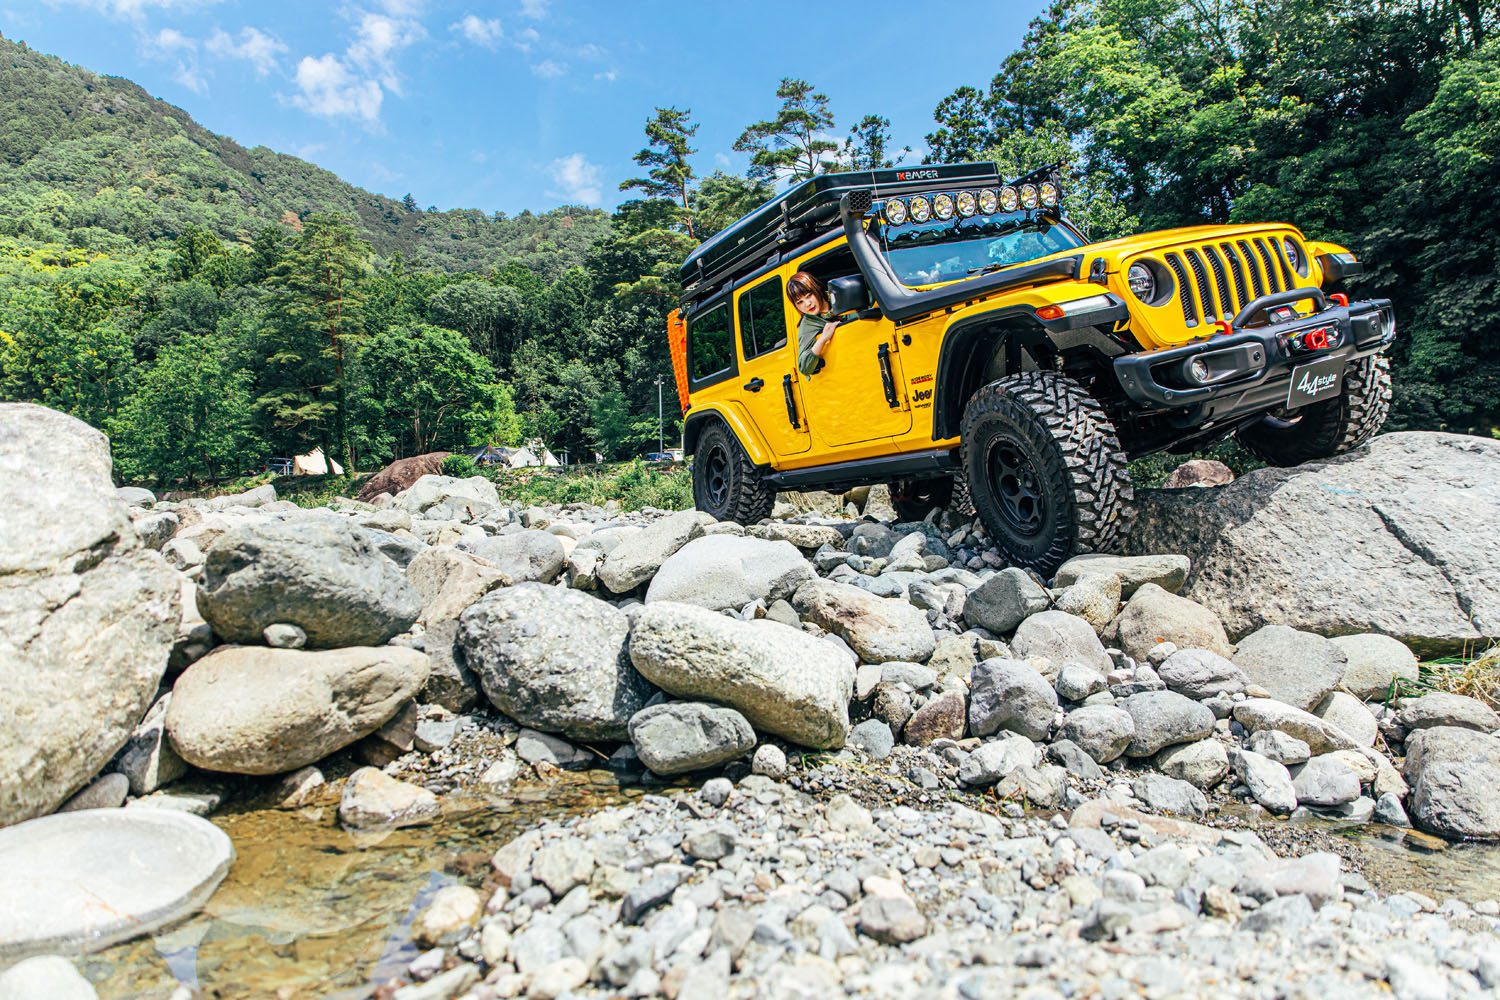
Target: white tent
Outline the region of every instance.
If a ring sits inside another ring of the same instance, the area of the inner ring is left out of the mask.
[[[535,467],[543,464],[529,449],[522,447],[514,450],[509,457],[508,461],[511,468]]]
[[[326,459],[320,445],[308,453],[295,457],[292,471],[293,475],[328,475],[330,464],[335,475],[342,475],[344,471],[343,467],[336,462]]]

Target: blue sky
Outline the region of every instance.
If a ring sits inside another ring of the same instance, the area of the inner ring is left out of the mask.
[[[746,157],[729,149],[744,125],[775,114],[775,88],[783,75],[806,78],[830,96],[838,139],[865,113],[890,118],[897,144],[914,147],[906,162],[920,162],[936,102],[963,83],[985,86],[1044,5],[1040,2],[936,3],[838,2],[787,4],[650,2],[626,3],[585,0],[352,0],[348,3],[216,0],[0,0],[0,32],[97,72],[125,76],[246,146],[262,145],[304,157],[363,187],[397,198],[411,192],[419,204],[515,212],[573,202],[611,208],[623,198],[617,184],[639,171],[630,158],[644,143],[642,126],[657,105],[691,108],[699,123],[697,170],[744,170]]]

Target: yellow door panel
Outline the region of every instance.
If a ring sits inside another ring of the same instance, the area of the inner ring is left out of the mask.
[[[911,426],[912,418],[893,325],[884,321],[864,320],[839,324],[824,356],[825,365],[813,376],[804,376],[804,394],[813,431],[825,447],[837,447],[905,434]]]
[[[736,384],[741,388],[738,397],[775,455],[781,457],[807,452],[812,444],[798,382],[795,336],[791,331],[781,278],[773,276],[737,294],[735,311],[741,360]]]

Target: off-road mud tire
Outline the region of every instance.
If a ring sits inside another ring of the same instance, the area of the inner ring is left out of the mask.
[[[1287,414],[1271,414],[1237,431],[1237,439],[1246,450],[1268,464],[1286,467],[1347,452],[1365,443],[1381,429],[1389,412],[1392,394],[1389,360],[1384,354],[1377,354],[1353,361],[1345,368],[1342,392],[1338,396],[1322,402],[1309,404]]]
[[[776,489],[763,482],[763,470],[752,462],[728,426],[715,419],[700,435],[693,456],[692,484],[696,508],[722,521],[735,521],[743,525],[752,525],[771,515],[776,497]]]
[[[1114,428],[1099,403],[1076,382],[1053,372],[1030,372],[1008,376],[983,386],[970,398],[963,417],[961,455],[973,503],[994,545],[1008,562],[1049,578],[1066,559],[1077,553],[1115,550],[1133,519],[1133,495],[1126,460]]]
[[[971,519],[976,516],[976,509],[971,494],[967,477],[963,472],[957,472],[952,477],[952,493],[947,508],[959,517]]]

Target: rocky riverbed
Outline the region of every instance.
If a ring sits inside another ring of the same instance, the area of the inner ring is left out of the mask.
[[[1484,642],[1495,627],[1478,614],[1461,629],[1439,615],[1424,635],[1414,589],[1440,572],[1451,584],[1438,598],[1488,608],[1500,520],[1500,444],[1446,435],[1390,435],[1333,464],[1257,473],[1179,504],[1147,498],[1139,538],[1168,510],[1179,538],[1192,517],[1217,534],[1263,482],[1370,496],[1397,536],[1420,524],[1402,468],[1445,467],[1467,515],[1436,545],[1407,544],[1405,562],[1350,536],[1348,562],[1381,560],[1382,586],[1338,598],[1337,627],[1308,625],[1330,597],[1310,591],[1258,619],[1220,592],[1236,571],[1221,548],[1075,558],[1048,581],[1003,564],[977,523],[947,513],[900,525],[881,487],[853,496],[792,496],[762,525],[721,524],[697,512],[505,506],[487,481],[425,476],[403,493],[304,511],[263,488],[235,497],[175,504],[109,485],[107,444],[85,426],[38,407],[4,404],[0,464],[51,454],[57,463],[7,486],[16,515],[0,533],[0,598],[18,696],[0,739],[0,852],[31,819],[56,810],[168,808],[216,818],[257,803],[361,848],[470,815],[513,814],[515,801],[585,784],[625,789],[443,841],[460,873],[412,913],[403,935],[428,950],[370,966],[348,997],[647,996],[1012,996],[1386,993],[1407,997],[1480,995],[1500,980],[1499,891],[1427,892],[1371,871],[1342,827],[1440,849],[1450,839],[1500,837],[1500,719],[1482,700],[1417,688],[1417,656]],[[0,998],[49,982],[60,997],[73,967],[33,958],[0,977]],[[48,950],[14,914],[0,929],[1,962]],[[82,966],[109,996],[169,994],[134,990],[97,963]],[[1296,563],[1269,551],[1275,538],[1258,540],[1256,587],[1276,589],[1264,567]],[[257,995],[219,979],[213,996]],[[296,981],[278,995],[319,995]],[[1356,605],[1369,627],[1346,627]]]

